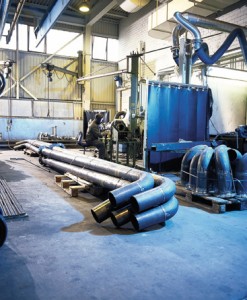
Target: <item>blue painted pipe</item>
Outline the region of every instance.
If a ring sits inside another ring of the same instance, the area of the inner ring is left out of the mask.
[[[7,225],[5,220],[3,216],[3,214],[1,208],[0,209],[0,247],[2,247],[7,237]]]
[[[208,146],[205,145],[198,145],[194,147],[193,147],[187,151],[182,160],[181,165],[181,171],[180,173],[181,183],[184,187],[185,186],[188,184],[189,180],[189,172],[190,164],[192,159],[197,153],[202,151],[203,150]]]
[[[210,147],[205,148],[200,155],[197,166],[197,171],[196,188],[195,193],[198,194],[202,195],[204,194],[208,194],[208,186],[210,175],[210,171],[209,169],[212,164],[213,160],[212,159],[214,152],[214,150]]]
[[[246,198],[247,196],[247,153],[245,153],[240,160],[237,161],[235,172],[235,184],[237,195],[238,197],[242,197]]]
[[[155,182],[158,186],[152,189],[139,194],[135,195],[131,197],[131,210],[135,213],[144,211],[151,208],[162,204],[166,202],[175,194],[176,188],[175,183],[171,180],[168,178],[160,177],[159,175],[159,179],[158,177]]]
[[[208,55],[205,51],[203,47],[200,47],[196,52],[201,61],[207,65],[209,65],[213,64],[220,59],[223,54],[225,53],[232,43],[237,36],[242,52],[242,53],[246,63],[247,63],[247,42],[243,30],[239,28],[235,28],[229,35],[218,50],[211,56]]]
[[[232,172],[231,168],[230,159],[234,159],[235,155],[237,155],[235,151],[231,149],[224,145],[219,145],[221,146],[216,147],[215,152],[216,169],[217,177],[217,183],[218,189],[217,196],[223,198],[228,198],[233,197],[237,194],[234,192],[233,179]]]
[[[177,213],[178,209],[178,203],[177,199],[173,196],[167,203],[161,205],[143,212],[131,216],[131,222],[133,226],[136,231],[140,231],[154,225],[158,224],[163,223],[171,218]]]
[[[198,56],[205,64],[209,65],[213,64],[220,59],[222,55],[226,52],[236,37],[238,38],[241,50],[246,63],[247,63],[247,42],[245,36],[246,28],[229,24],[225,22],[214,20],[206,19],[200,16],[190,14],[186,14],[182,15],[179,11],[174,14],[174,19],[184,28],[192,34],[194,38],[194,47],[197,54],[192,58],[194,63],[197,57]],[[205,28],[209,28],[219,30],[226,32],[230,32],[229,36],[226,39],[220,48],[210,57],[208,54],[207,46],[202,44],[202,40],[200,32],[194,24]],[[179,26],[177,29],[173,31],[173,43],[174,47],[171,49],[174,53],[174,58],[177,64],[179,42],[178,40],[181,29]]]
[[[130,198],[134,195],[138,194],[151,189],[154,187],[154,180],[153,176],[149,173],[143,173],[139,180],[138,180],[127,185],[114,190],[109,192],[109,199],[112,204],[113,207],[119,206],[124,204],[128,204],[130,202]]]

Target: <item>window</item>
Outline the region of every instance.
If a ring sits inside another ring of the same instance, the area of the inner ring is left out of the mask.
[[[67,43],[78,35],[78,33],[58,30],[53,29],[48,32],[47,37],[47,53],[54,53],[61,48]],[[76,52],[84,50],[83,49],[83,38],[81,34],[79,37],[78,37],[72,42],[57,53],[58,54],[66,56],[75,56],[75,57],[79,54]]]
[[[119,41],[116,39],[112,39],[108,38],[108,48],[107,46],[108,51],[107,60],[110,61],[116,62],[119,61],[119,56],[118,58],[119,50]]]
[[[10,24],[6,23],[4,27],[3,34],[3,35],[0,42],[0,47],[2,48],[11,49],[15,50],[16,48],[16,32],[14,29],[13,31],[10,42],[7,45],[6,40],[6,36],[8,35],[8,31],[10,27]]]
[[[95,59],[111,61],[115,61],[114,62],[118,61],[118,47],[119,43],[117,39],[104,38],[102,37],[94,36],[93,39],[92,58]]]
[[[18,27],[18,32],[19,38],[18,36],[19,46],[19,50],[26,51],[28,50],[28,27],[27,25],[19,24]]]
[[[103,60],[107,60],[107,38],[105,38],[94,36],[93,39],[93,45],[92,58],[95,59]]]
[[[35,35],[34,31],[34,27],[30,26],[29,29],[29,40],[28,51],[41,52],[45,52],[45,37],[38,46],[37,48],[36,46],[38,42]]]

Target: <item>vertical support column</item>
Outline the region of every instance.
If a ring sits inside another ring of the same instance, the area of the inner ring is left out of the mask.
[[[181,83],[188,84],[190,84],[191,79],[192,65],[192,45],[190,40],[186,38],[181,38],[180,42],[179,61],[179,76]]]
[[[127,58],[130,59],[131,59],[131,92],[129,105],[130,117],[130,127],[132,135],[132,137],[135,137],[135,132],[137,125],[137,113],[138,93],[138,66],[139,54],[132,54],[132,55]]]
[[[84,57],[83,64],[84,76],[92,74],[91,73],[91,59],[92,39],[92,34],[91,36],[92,27],[90,26],[86,26],[84,36]],[[91,94],[91,82],[92,81],[88,80],[84,82],[84,87],[83,102],[83,106],[84,110],[90,110]]]
[[[18,21],[16,24],[16,29],[15,27],[16,31],[16,63],[15,67],[16,71],[16,99],[19,99],[20,97],[20,82],[19,65],[19,30]]]

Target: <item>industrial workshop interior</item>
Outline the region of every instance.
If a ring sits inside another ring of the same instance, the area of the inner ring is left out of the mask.
[[[0,300],[7,300],[247,300],[247,38],[247,0],[4,0],[0,0]]]

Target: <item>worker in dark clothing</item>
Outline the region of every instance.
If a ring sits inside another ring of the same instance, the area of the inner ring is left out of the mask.
[[[87,130],[86,137],[86,142],[88,146],[95,146],[99,151],[99,158],[103,159],[107,159],[107,157],[105,149],[105,144],[98,138],[103,138],[101,137],[105,136],[105,133],[101,133],[99,127],[103,120],[103,116],[101,114],[97,114],[95,117],[95,118],[91,124],[89,126]]]

